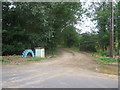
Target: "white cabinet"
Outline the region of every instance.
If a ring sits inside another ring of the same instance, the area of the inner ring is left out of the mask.
[[[45,56],[45,49],[40,47],[36,48],[35,49],[35,55],[36,57],[40,57],[44,58]]]

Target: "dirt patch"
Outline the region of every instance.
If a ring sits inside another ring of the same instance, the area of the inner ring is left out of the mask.
[[[94,67],[98,66],[99,65],[91,56],[91,54],[83,52],[78,52],[67,49],[63,48],[65,49],[59,50],[59,52],[62,52],[62,56],[61,54],[60,56],[56,58],[59,63],[58,64],[65,67],[77,68],[88,69],[90,70],[91,69]]]

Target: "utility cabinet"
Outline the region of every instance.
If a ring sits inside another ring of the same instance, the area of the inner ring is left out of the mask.
[[[37,47],[36,49],[35,47],[35,57],[40,57],[44,58],[45,56],[45,49],[41,47]]]

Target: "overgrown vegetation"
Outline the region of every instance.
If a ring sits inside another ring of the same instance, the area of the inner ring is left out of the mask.
[[[109,56],[109,51],[105,50],[107,51],[99,51],[95,54],[102,56],[107,56],[105,57]]]
[[[83,10],[80,2],[73,2],[69,3],[61,2],[48,2],[28,2],[30,3],[22,2],[12,2],[14,3],[7,2],[3,2],[2,5],[2,9],[3,23],[2,21],[3,28],[2,32],[3,42],[2,46],[3,48],[3,55],[21,54],[24,49],[30,48],[32,49],[36,47],[44,47],[48,53],[50,53],[54,52],[58,45],[63,44],[69,46],[74,46],[74,43],[76,43],[77,36],[76,35],[74,24],[77,23],[78,19],[80,21]],[[63,36],[64,38],[61,37]],[[66,39],[67,36],[67,41]],[[11,9],[10,7],[11,5]]]
[[[96,52],[97,47],[96,49],[97,43],[97,35],[95,34],[87,33],[83,33],[82,35],[81,33],[80,42],[79,49],[85,51],[87,51]]]
[[[119,62],[119,60],[114,58],[108,57],[95,57],[97,61],[98,62],[102,64],[117,63]]]
[[[97,43],[96,47],[97,51],[102,51],[104,52],[109,50],[110,44],[110,40],[109,42],[110,38],[110,17],[111,19],[110,14],[111,13],[110,10],[111,12],[110,7],[110,3],[108,2],[103,2],[99,3],[98,2],[91,4],[91,8],[89,8],[93,10],[92,14],[90,11],[89,16],[93,18],[92,21],[96,21],[97,25],[96,28],[99,30],[97,36]],[[118,55],[120,48],[120,16],[119,18],[120,14],[120,2],[119,2],[115,4],[114,9],[114,48],[115,50],[114,55]],[[109,52],[108,53],[109,55]]]
[[[55,51],[58,46],[69,47],[69,48],[74,47],[79,49],[79,50],[95,52],[101,53],[102,56],[108,56],[109,54],[109,45],[110,19],[110,4],[106,2],[96,3],[92,3],[90,7],[90,8],[89,8],[85,10],[82,6],[81,2],[27,2],[11,2],[13,3],[7,2],[3,2],[2,5],[2,13],[3,19],[2,23],[3,27],[2,33],[3,43],[2,45],[3,49],[3,55],[6,55],[21,54],[23,50],[28,49],[28,48],[33,49],[36,47],[43,47],[46,49],[46,53],[49,54],[54,54]],[[91,20],[96,22],[97,26],[96,27],[98,30],[98,32],[86,33],[81,34],[76,32],[78,30],[75,28],[75,24],[79,21],[80,22],[84,14],[85,14],[89,17],[91,17]],[[115,6],[115,24],[114,22],[115,34],[114,32],[115,43],[114,45],[115,51],[114,55],[118,55],[118,53],[120,49],[120,18],[117,16],[120,16],[120,2],[118,2]],[[94,11],[88,12],[90,9]]]

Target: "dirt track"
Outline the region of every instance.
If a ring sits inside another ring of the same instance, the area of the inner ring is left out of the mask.
[[[118,83],[117,76],[115,75],[111,75],[99,73],[94,72],[93,69],[94,68],[98,67],[100,65],[89,55],[91,54],[81,52],[77,52],[70,50],[66,49],[62,49],[58,51],[60,52],[60,54],[53,58],[50,58],[46,60],[34,63],[31,63],[23,65],[18,65],[20,66],[14,65],[3,65],[3,87],[20,88],[32,88],[30,87],[39,88],[67,88],[107,88],[117,88]]]
[[[62,66],[74,68],[81,69],[89,69],[89,70],[93,68],[93,67],[97,67],[98,65],[98,63],[92,58],[90,54],[83,52],[76,52],[71,50],[65,49],[63,49],[58,52],[62,52],[62,54],[54,60],[58,60],[56,61],[60,63],[57,63]]]

